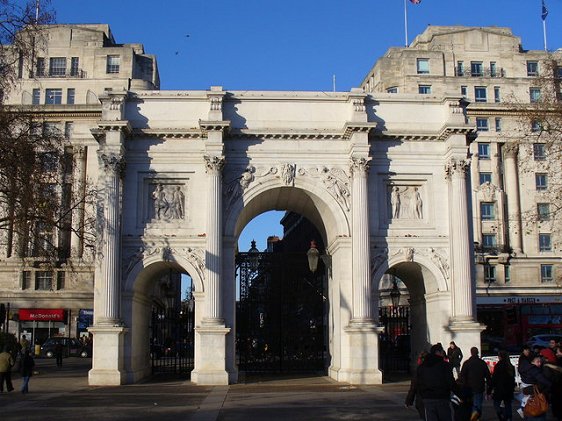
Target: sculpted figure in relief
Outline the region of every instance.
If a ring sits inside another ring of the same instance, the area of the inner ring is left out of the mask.
[[[152,197],[154,201],[154,209],[155,217],[160,220],[166,213],[168,211],[169,205],[168,201],[166,199],[166,194],[163,188],[162,184],[157,184],[156,188],[152,194]]]
[[[391,194],[391,198],[392,218],[395,219],[399,219],[400,217],[401,205],[401,199],[400,190],[398,186],[394,186],[396,187],[392,187]]]
[[[349,199],[351,194],[346,182],[345,183],[345,179],[347,179],[347,175],[341,170],[335,169],[329,170],[325,166],[322,171],[324,174],[324,183],[329,191],[335,196],[339,203],[343,205],[348,212],[350,210]]]
[[[184,199],[185,197],[182,191],[180,186],[176,186],[172,194],[171,206],[172,218],[177,219],[184,219]]]
[[[419,219],[423,219],[423,203],[421,195],[419,191],[418,187],[414,187],[414,190],[411,198],[410,199],[412,215],[415,218]]]
[[[282,165],[281,172],[281,177],[285,185],[289,186],[293,184],[296,174],[296,165],[294,164],[286,163]]]

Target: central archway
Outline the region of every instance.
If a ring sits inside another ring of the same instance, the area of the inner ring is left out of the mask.
[[[348,322],[351,316],[351,282],[342,282],[335,274],[342,272],[340,262],[350,263],[350,238],[348,216],[340,204],[322,189],[302,182],[290,187],[286,186],[280,187],[278,183],[265,184],[253,190],[248,191],[244,197],[234,205],[225,220],[225,255],[227,259],[225,277],[231,276],[225,280],[225,323],[233,328],[234,334],[227,337],[227,366],[230,372],[238,372],[236,353],[237,324],[236,319],[236,264],[237,240],[244,227],[256,216],[269,210],[288,211],[303,216],[314,226],[319,236],[316,241],[326,246],[322,251],[328,264],[326,270],[325,312],[323,318],[327,326],[325,342],[327,346],[325,361],[329,362],[331,371],[339,369],[342,356],[339,350],[342,336],[334,333]],[[306,238],[306,249],[314,238]],[[306,260],[306,251],[302,254]]]

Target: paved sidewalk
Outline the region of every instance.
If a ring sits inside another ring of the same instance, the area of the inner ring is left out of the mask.
[[[336,382],[326,377],[318,377],[291,379],[287,378],[256,381],[251,383],[217,387],[197,386],[188,381],[160,381],[156,379],[145,383],[112,387],[91,387],[87,385],[87,373],[91,363],[89,359],[67,358],[61,369],[57,369],[53,360],[36,359],[38,373],[30,379],[30,394],[22,395],[19,391],[21,381],[19,376],[14,376],[14,392],[0,394],[0,420],[19,421],[91,421],[122,420],[149,421],[252,421],[357,420],[414,421],[418,419],[415,410],[405,408],[403,402],[410,382],[389,383],[384,385],[357,387]],[[490,403],[486,401],[483,421],[495,421],[496,417]]]

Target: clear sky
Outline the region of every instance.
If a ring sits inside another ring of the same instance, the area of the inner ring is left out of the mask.
[[[162,89],[207,89],[212,85],[219,85],[229,90],[332,90],[333,75],[336,75],[336,89],[341,92],[357,87],[378,58],[390,47],[405,46],[404,0],[286,0],[282,1],[232,0],[89,0],[50,0],[59,23],[109,23],[117,43],[143,43],[146,52],[157,56]],[[541,17],[541,0],[424,0],[417,6],[407,0],[409,42],[429,25],[503,26],[512,28],[514,34],[521,37],[524,49],[543,49],[543,27]],[[240,250],[248,251],[251,239],[256,239],[259,249],[264,250],[267,235],[282,235],[281,226],[277,224],[283,212],[271,212],[255,219],[245,228],[239,241]],[[548,49],[562,48],[562,0],[545,0],[549,14],[546,21]]]
[[[404,0],[285,0],[281,1],[233,0],[50,0],[60,23],[108,23],[111,27],[116,41],[122,43],[143,43],[146,51],[158,57],[162,89],[207,89],[213,84],[232,90],[332,90],[332,75],[336,75],[337,91],[346,91],[359,85],[376,60],[390,47],[404,45]],[[524,49],[543,49],[543,30],[541,16],[541,0],[424,0],[417,6],[407,0],[409,42],[428,25],[510,26],[516,36],[521,36]],[[547,40],[549,49],[562,48],[562,0],[545,0],[549,13],[547,20]]]

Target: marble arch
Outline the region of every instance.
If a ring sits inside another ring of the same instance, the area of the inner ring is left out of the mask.
[[[467,122],[463,98],[380,94],[375,96],[354,88],[349,92],[272,92],[226,91],[218,86],[205,91],[165,91],[107,92],[101,98],[101,119],[75,128],[80,134],[89,131],[97,143],[88,146],[88,160],[98,162],[97,173],[90,174],[97,182],[101,196],[97,234],[98,241],[94,291],[94,358],[88,381],[93,385],[110,385],[136,381],[147,374],[143,364],[142,325],[140,314],[147,304],[143,294],[151,274],[172,266],[189,271],[196,284],[195,366],[190,379],[197,384],[216,385],[237,382],[238,370],[235,360],[235,291],[234,272],[236,241],[241,230],[252,217],[268,209],[290,209],[307,216],[322,234],[333,261],[329,286],[331,364],[327,373],[337,381],[359,384],[374,384],[383,382],[378,362],[378,311],[374,296],[384,269],[394,265],[410,271],[424,281],[424,304],[417,309],[428,322],[429,340],[444,342],[454,337],[460,346],[478,344],[482,327],[474,320],[470,225],[467,187],[468,151],[473,129]]]

